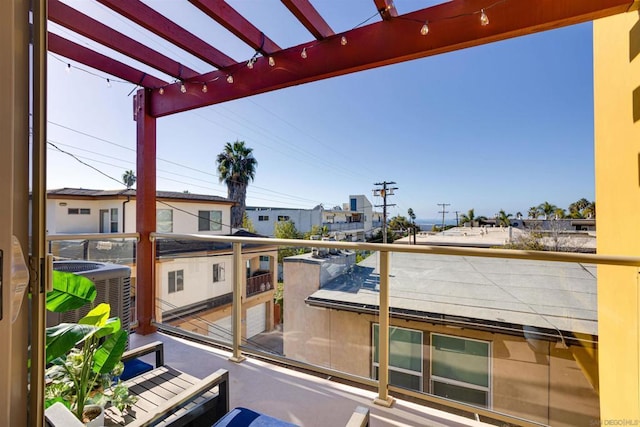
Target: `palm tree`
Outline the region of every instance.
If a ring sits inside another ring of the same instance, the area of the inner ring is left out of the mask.
[[[462,214],[460,218],[460,225],[464,227],[464,224],[469,223],[471,227],[472,228],[473,228],[475,217],[474,209],[473,208],[469,210],[467,214]]]
[[[507,214],[504,210],[500,210],[497,216],[496,221],[497,219],[497,224],[501,226],[503,225],[508,227],[510,224],[510,219],[508,219],[514,215],[510,214]]]
[[[596,216],[596,203],[594,200],[593,202],[589,202],[589,203],[583,210],[583,215],[588,218],[595,218]]]
[[[257,162],[252,153],[253,149],[246,147],[244,141],[236,141],[232,143],[228,142],[226,143],[223,151],[217,157],[219,180],[227,185],[228,193],[228,198],[236,203],[231,209],[231,227],[236,228],[241,228],[246,205],[246,190],[249,182],[254,180]]]
[[[550,204],[549,202],[545,201],[538,206],[538,210],[543,214],[545,215],[545,219],[549,219],[552,214],[554,214],[557,209],[558,209],[556,205]]]
[[[540,211],[537,206],[533,206],[529,208],[528,213],[528,217],[531,219],[537,219],[540,214]]]
[[[566,218],[566,212],[563,208],[559,208],[555,210],[553,215],[555,219],[561,219]]]
[[[133,170],[127,170],[122,176],[123,183],[125,184],[127,189],[130,189],[135,183],[137,179]]]

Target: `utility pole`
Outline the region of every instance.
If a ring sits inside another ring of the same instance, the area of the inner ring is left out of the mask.
[[[383,182],[373,184],[376,186],[382,186],[382,188],[373,188],[373,196],[381,196],[383,199],[383,205],[375,205],[375,207],[383,207],[383,243],[387,243],[387,206],[395,206],[395,204],[387,204],[387,196],[393,195],[394,190],[398,190],[398,187],[388,187],[397,183],[391,182],[383,181]]]
[[[439,203],[436,205],[441,206],[442,206],[442,211],[438,212],[441,213],[442,213],[442,225],[441,230],[444,234],[445,220],[445,214],[450,212],[445,210],[446,206],[450,206],[450,204],[444,203]]]
[[[454,211],[456,216],[456,227],[459,227],[459,215],[460,211],[456,211],[458,210]]]

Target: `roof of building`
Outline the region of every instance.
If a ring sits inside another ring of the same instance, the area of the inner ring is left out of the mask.
[[[554,335],[561,331],[563,336],[575,334],[597,336],[596,266],[573,263],[402,253],[393,253],[391,259],[390,284],[390,305],[393,313],[430,321],[434,319],[447,323],[469,324],[518,329],[529,328],[546,331]],[[328,282],[307,299],[308,303],[355,310],[377,308],[379,303],[379,275],[376,254],[359,263],[348,273]]]
[[[110,198],[122,196],[123,197],[136,197],[136,189],[108,190],[103,190],[76,188],[60,188],[46,191],[48,196],[90,198]],[[156,197],[160,199],[175,199],[193,201],[208,201],[220,203],[234,203],[231,200],[218,196],[169,191],[157,191]]]

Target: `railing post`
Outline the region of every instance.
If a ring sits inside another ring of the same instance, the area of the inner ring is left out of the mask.
[[[389,290],[389,274],[390,268],[389,255],[389,251],[379,251],[379,258],[380,285],[379,300],[379,323],[378,358],[379,362],[378,377],[378,397],[374,399],[374,403],[382,406],[389,407],[393,405],[395,399],[388,395],[389,373]]]
[[[241,353],[240,349],[242,333],[242,289],[244,269],[242,263],[242,243],[233,243],[233,269],[234,273],[233,282],[232,324],[233,342],[233,355],[228,359],[234,362],[239,363],[246,359]]]

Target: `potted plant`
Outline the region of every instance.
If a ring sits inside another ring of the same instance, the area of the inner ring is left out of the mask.
[[[110,318],[110,305],[103,303],[98,305],[76,323],[63,323],[46,329],[46,362],[49,366],[46,371],[45,406],[49,406],[56,402],[61,402],[71,410],[79,420],[86,422],[84,412],[88,404],[106,405],[110,403],[121,411],[135,402],[135,398],[129,395],[127,387],[118,381],[113,381],[122,373],[123,367],[121,358],[127,344],[128,332],[122,329],[120,319],[116,317]],[[96,295],[95,287],[92,281],[86,277],[64,272],[53,271],[53,290],[47,294],[47,310],[61,312],[78,308],[87,303],[93,302]]]

